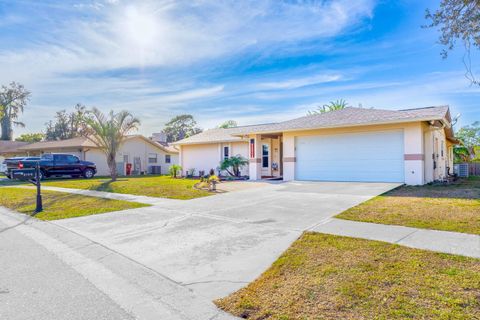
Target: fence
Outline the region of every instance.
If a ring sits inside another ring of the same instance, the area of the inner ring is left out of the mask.
[[[469,163],[469,175],[471,175],[480,176],[480,162],[471,162],[473,163]]]

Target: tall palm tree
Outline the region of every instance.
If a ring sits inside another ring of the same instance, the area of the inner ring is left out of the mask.
[[[82,135],[84,136],[92,142],[103,151],[107,159],[107,164],[109,168],[111,179],[114,182],[117,178],[116,156],[119,149],[129,133],[134,130],[137,130],[141,122],[126,110],[115,114],[112,110],[108,115],[103,114],[99,109],[93,108],[92,110],[86,112],[83,122]]]
[[[0,114],[1,136],[0,140],[13,140],[13,125],[24,127],[25,125],[21,122],[17,121],[20,114],[23,113],[24,108],[30,96],[30,92],[25,89],[24,86],[13,81],[9,86],[2,86],[0,90]]]
[[[338,99],[340,100],[333,101],[320,107],[320,106],[316,109],[318,110],[308,111],[308,115],[322,114],[327,112],[344,109],[344,108],[348,107],[348,103],[344,100],[342,99]]]

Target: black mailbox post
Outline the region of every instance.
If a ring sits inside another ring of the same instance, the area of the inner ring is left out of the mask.
[[[41,181],[40,167],[38,162],[35,168],[24,169],[20,169],[12,170],[12,178],[25,181],[28,181],[36,186],[37,191],[36,200],[36,208],[35,212],[37,213],[43,211],[43,208],[41,192]]]

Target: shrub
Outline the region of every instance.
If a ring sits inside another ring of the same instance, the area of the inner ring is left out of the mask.
[[[223,170],[227,171],[231,176],[235,176],[236,177],[240,176],[240,169],[248,164],[248,160],[240,155],[238,155],[226,159],[221,162],[220,165],[220,169]],[[229,170],[231,169],[232,171]]]
[[[180,165],[174,164],[170,166],[169,171],[170,176],[174,178],[177,178],[177,175],[181,174],[182,167]]]

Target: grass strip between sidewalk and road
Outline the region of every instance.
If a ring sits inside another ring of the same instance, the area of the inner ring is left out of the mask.
[[[34,215],[36,200],[36,190],[31,189],[2,187],[0,190],[0,205],[24,214],[33,215],[37,218],[43,220],[53,220],[70,218],[123,210],[144,207],[150,205],[126,201],[100,198],[60,192],[46,191],[42,191],[43,205],[44,211]]]
[[[227,297],[214,301],[220,308],[242,318],[249,319],[401,319],[476,319],[480,313],[480,260],[476,259],[409,248],[382,242],[308,232],[303,234],[271,267],[252,283]]]

